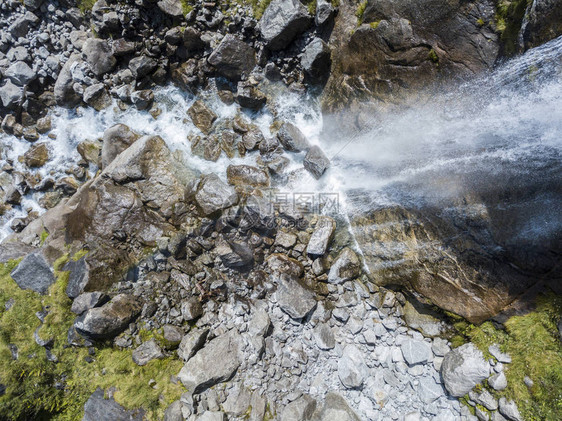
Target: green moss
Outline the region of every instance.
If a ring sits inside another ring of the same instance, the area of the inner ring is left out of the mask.
[[[485,21],[481,18],[480,18],[477,20],[477,24],[481,27],[485,25]]]
[[[89,252],[89,250],[85,249],[81,249],[83,250],[80,250],[73,255],[72,258],[73,261],[76,261],[87,255]]]
[[[363,16],[367,6],[368,2],[366,0],[359,3],[357,10],[355,14],[358,19],[358,24],[361,24],[363,21]]]
[[[524,419],[531,421],[562,419],[562,347],[557,326],[562,310],[562,297],[553,295],[538,297],[536,309],[525,315],[512,317],[505,324],[505,330],[497,329],[490,321],[477,326],[459,321],[454,324],[459,336],[463,336],[475,344],[484,354],[486,358],[491,358],[487,348],[494,343],[499,344],[501,351],[509,353],[513,362],[504,366],[508,384],[507,389],[501,392],[492,391],[496,397],[504,396],[515,401]],[[533,388],[528,388],[523,380],[526,375],[534,381]]]
[[[193,0],[181,0],[183,14],[186,15],[191,12],[194,8],[193,4]]]
[[[45,242],[49,235],[49,234],[45,229],[41,232],[40,237],[40,242],[41,246]]]
[[[76,3],[77,6],[80,10],[83,13],[90,12],[97,0],[77,0]]]
[[[315,0],[308,0],[305,2],[309,13],[314,16],[316,13],[317,1]]]
[[[84,403],[97,387],[105,388],[116,387],[115,400],[127,408],[143,407],[148,413],[148,418],[153,420],[162,419],[166,407],[181,395],[184,387],[170,383],[170,376],[181,370],[182,362],[172,358],[153,361],[142,368],[133,363],[130,350],[122,350],[100,345],[91,363],[87,363],[88,349],[67,347],[67,333],[74,320],[74,316],[70,311],[71,301],[65,293],[69,273],[56,271],[56,280],[45,297],[31,291],[21,290],[10,277],[10,273],[20,261],[12,261],[0,266],[0,381],[7,386],[6,394],[0,398],[0,413],[8,420],[28,419],[73,420],[81,419]],[[59,359],[56,364],[47,360],[45,350],[35,343],[33,336],[37,328],[39,336],[44,339],[54,338],[52,353]],[[35,313],[47,308],[48,313],[42,326]],[[14,361],[11,356],[10,345],[17,346],[19,358]],[[69,257],[65,255],[56,262],[59,269]],[[148,385],[152,379],[156,383]]]
[[[268,7],[272,0],[249,0],[253,10],[254,16],[257,20],[261,19],[261,18],[267,7]]]
[[[379,25],[380,24],[380,20],[378,21],[376,21],[369,23],[369,25],[372,29],[376,29]]]
[[[518,36],[526,9],[532,2],[532,0],[498,0],[496,8],[496,14],[495,18],[497,31],[499,32],[504,54],[508,56],[515,54],[518,48],[517,43]]]
[[[437,64],[439,63],[439,58],[437,54],[434,49],[430,49],[428,53],[428,59],[434,63]]]

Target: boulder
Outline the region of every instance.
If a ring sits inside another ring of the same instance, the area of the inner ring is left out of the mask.
[[[412,339],[408,339],[401,344],[401,351],[405,361],[406,361],[409,366],[426,363],[432,359],[433,355],[430,345],[426,342]]]
[[[446,389],[452,396],[459,397],[463,396],[469,392],[475,386],[480,383],[489,376],[490,371],[490,367],[487,361],[485,361],[482,352],[477,349],[472,343],[468,343],[450,351],[444,358],[441,367],[441,373]]]
[[[314,38],[305,48],[301,61],[303,69],[312,82],[325,82],[329,75],[331,63],[331,52],[328,44],[319,38]]]
[[[85,89],[83,95],[83,101],[90,106],[96,110],[99,111],[111,105],[111,99],[103,83],[99,83],[90,86]]]
[[[67,284],[66,293],[70,299],[74,299],[83,292],[89,281],[89,266],[84,256],[76,260],[71,259],[63,268],[65,271],[69,271],[69,279]]]
[[[54,86],[54,94],[57,104],[63,106],[74,106],[80,99],[73,88],[74,81],[73,79],[71,70],[76,63],[81,61],[81,58],[79,54],[72,54],[64,65],[59,73]]]
[[[203,313],[203,308],[199,300],[195,297],[192,297],[182,303],[181,310],[182,316],[185,321],[189,322],[194,320],[200,317]]]
[[[269,175],[265,171],[255,167],[247,165],[229,165],[227,169],[227,175],[228,183],[232,185],[236,185],[258,187],[268,187],[270,183]]]
[[[239,82],[237,86],[237,93],[235,99],[240,106],[244,108],[248,108],[255,111],[259,111],[263,107],[267,101],[266,95],[257,88],[257,87],[250,83],[244,82]]]
[[[202,176],[195,195],[195,200],[199,208],[205,216],[210,215],[220,210],[222,210],[234,205],[238,202],[238,196],[234,188],[224,183],[215,173]]]
[[[182,404],[180,400],[176,400],[178,401],[175,401],[169,405],[165,412],[163,421],[184,421],[184,418],[182,412]]]
[[[30,68],[28,64],[22,61],[17,61],[8,67],[8,68],[5,72],[4,76],[12,81],[16,85],[21,87],[26,86],[31,82],[37,77],[36,73]]]
[[[208,63],[215,67],[218,73],[230,80],[237,81],[246,76],[252,71],[256,64],[255,50],[237,37],[231,34],[227,34],[211,54],[208,58]]]
[[[300,284],[297,279],[287,275],[280,275],[278,278],[278,285],[276,293],[277,302],[280,308],[292,318],[297,320],[301,320],[310,314],[316,307],[317,303],[312,292],[301,285]]]
[[[289,122],[284,122],[277,133],[277,137],[280,143],[286,151],[297,152],[305,151],[310,149],[310,144],[304,134],[300,130],[300,129],[293,124]]]
[[[341,357],[338,362],[338,377],[344,386],[349,389],[357,389],[361,388],[365,379],[368,375],[368,368],[365,363],[362,352],[358,348],[353,345],[347,345],[344,349]]]
[[[318,180],[330,166],[330,161],[324,153],[321,148],[314,144],[308,151],[305,157],[303,162],[304,168],[308,171]]]
[[[7,80],[0,88],[0,100],[3,106],[7,109],[12,109],[21,103],[23,96],[23,88],[14,84],[11,80]]]
[[[210,329],[194,329],[183,337],[177,351],[179,358],[180,358],[187,362],[197,352],[202,348],[205,343],[207,337]]]
[[[183,330],[176,326],[169,324],[165,324],[162,329],[162,333],[164,341],[164,345],[166,349],[175,349],[181,343],[183,336]]]
[[[242,344],[238,332],[231,331],[212,340],[192,357],[187,362],[178,374],[178,378],[191,393],[197,394],[219,383],[229,380],[236,372],[241,363],[240,358],[238,354]]]
[[[132,73],[135,78],[138,79],[142,78],[150,73],[155,70],[157,66],[157,62],[153,59],[149,57],[142,55],[143,56],[136,57],[131,59],[128,66]]]
[[[328,276],[328,282],[338,284],[348,281],[358,276],[361,272],[361,265],[359,259],[354,251],[347,247],[340,252],[340,253],[330,269]]]
[[[555,0],[534,0],[531,2],[527,2],[528,5],[524,15],[519,38],[523,43],[522,47],[526,49],[538,46],[562,34],[562,2]]]
[[[84,406],[84,415],[81,421],[101,421],[105,420],[118,421],[143,421],[144,417],[144,412],[141,410],[127,410],[117,403],[112,399],[105,399],[103,389],[98,388],[90,397]]]
[[[509,401],[504,397],[499,398],[499,411],[503,416],[512,421],[523,421],[523,417],[520,414],[516,404],[514,401]]]
[[[74,326],[77,332],[83,336],[95,340],[110,339],[116,336],[127,328],[130,323],[141,313],[142,305],[135,296],[124,294],[119,294],[107,303],[100,307],[91,308],[82,316],[75,321]]]
[[[135,91],[131,94],[131,101],[135,106],[139,110],[146,110],[151,108],[153,104],[154,100],[154,94],[152,90],[147,89],[143,90]]]
[[[46,143],[38,143],[32,145],[24,155],[24,161],[28,167],[33,168],[41,167],[48,161],[50,156],[48,147]]]
[[[320,216],[316,224],[313,232],[309,240],[306,251],[312,257],[316,257],[323,256],[327,251],[334,232],[336,227],[336,222],[333,218],[326,216]]]
[[[410,328],[418,330],[427,337],[434,337],[440,335],[443,329],[443,327],[440,320],[428,310],[425,309],[420,306],[418,308],[413,304],[408,301],[403,305],[404,319],[405,322]]]
[[[263,134],[259,128],[255,126],[251,126],[242,136],[242,142],[246,150],[252,150],[256,149],[264,139]]]
[[[48,293],[48,288],[54,283],[55,279],[53,272],[49,264],[41,254],[37,253],[29,253],[10,274],[12,278],[20,288],[34,291],[44,295]]]
[[[332,5],[330,1],[324,0],[318,0],[317,2],[316,9],[315,22],[317,26],[321,26],[332,21],[335,15],[336,11]]]
[[[349,406],[344,398],[340,395],[334,392],[330,392],[326,394],[323,407],[317,409],[311,420],[314,421],[359,421],[360,419],[354,411]]]
[[[282,411],[279,420],[282,421],[307,421],[311,419],[317,406],[317,401],[307,394],[305,394],[300,397],[286,405]]]
[[[109,301],[110,297],[106,294],[102,292],[87,292],[81,294],[75,298],[72,304],[71,309],[72,312],[78,315],[82,314],[86,311],[92,308],[99,307]]]
[[[183,32],[182,41],[183,46],[187,51],[187,56],[192,56],[196,52],[205,48],[206,45],[201,38],[201,32],[192,26],[188,26]]]
[[[324,323],[319,323],[314,329],[313,334],[316,344],[319,349],[326,350],[333,349],[335,346],[335,339],[334,334],[332,330],[328,324]]]
[[[188,110],[188,114],[190,117],[194,125],[201,130],[204,134],[209,134],[212,128],[213,122],[217,119],[217,115],[200,100],[196,100],[193,104]]]
[[[241,268],[249,266],[253,263],[253,251],[246,243],[232,241],[228,242],[223,240],[217,242],[215,252],[219,257],[224,265],[231,268]]]
[[[258,28],[267,46],[271,50],[281,50],[288,46],[294,39],[308,28],[311,24],[311,18],[303,4],[298,0],[273,0],[266,9],[258,24]]]
[[[140,136],[124,124],[117,124],[107,129],[106,129],[103,135],[103,140],[101,152],[101,160],[102,168],[107,167],[115,158],[118,155],[126,149],[137,140]]]
[[[111,46],[104,40],[96,38],[88,38],[83,45],[82,51],[86,61],[96,76],[100,76],[112,70],[116,64],[116,60],[113,54]]]
[[[155,359],[160,359],[164,357],[164,355],[159,345],[157,344],[155,339],[151,339],[142,344],[133,351],[132,356],[133,361],[139,366],[143,366],[147,364],[151,361]]]
[[[174,17],[181,17],[184,15],[183,10],[182,0],[161,0],[157,2],[158,8],[164,13],[169,16]]]
[[[280,253],[272,253],[267,259],[266,263],[270,271],[274,273],[283,274],[291,276],[297,278],[301,277],[304,271],[303,266],[299,261],[289,257],[287,255]]]

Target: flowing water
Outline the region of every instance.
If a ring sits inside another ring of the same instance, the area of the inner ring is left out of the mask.
[[[521,219],[517,221],[516,236],[541,238],[560,231],[562,222],[559,213],[561,208],[562,86],[562,36],[507,63],[491,74],[444,92],[436,93],[424,103],[379,117],[384,123],[356,137],[333,139],[330,133],[322,133],[322,118],[318,101],[310,97],[285,91],[278,94],[274,105],[262,112],[245,114],[269,136],[271,123],[277,118],[294,122],[314,144],[320,144],[332,161],[332,166],[319,182],[301,170],[304,154],[290,154],[290,168],[296,172],[282,188],[292,193],[338,193],[340,212],[353,214],[394,204],[412,207],[435,206],[448,207],[452,199],[476,192],[482,195],[510,195],[515,186],[533,191],[522,200],[535,206],[522,206]],[[122,112],[115,106],[98,113],[89,108],[76,111],[55,108],[51,113],[56,141],[43,136],[39,141],[46,141],[51,149],[52,160],[36,172],[57,177],[65,176],[63,170],[79,160],[75,147],[81,140],[100,138],[105,129],[116,123],[124,123],[140,133],[161,135],[173,150],[180,150],[189,165],[203,172],[214,172],[224,178],[226,166],[232,163],[254,163],[258,153],[230,160],[223,155],[217,162],[208,162],[191,155],[187,135],[199,133],[185,113],[195,98],[170,85],[155,91],[156,100],[163,113],[157,118],[133,108]],[[21,169],[18,159],[30,146],[25,140],[2,134],[0,138],[5,147],[0,165],[9,159],[16,169]],[[37,203],[40,192],[24,197],[23,204],[1,217],[0,240],[10,233],[9,224],[13,218],[24,215],[27,207],[41,211]],[[212,90],[203,94],[203,98],[221,118],[233,117],[239,111],[236,105],[223,105]],[[521,207],[515,192],[513,198],[505,197],[496,206]]]

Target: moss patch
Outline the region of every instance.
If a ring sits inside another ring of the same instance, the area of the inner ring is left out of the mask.
[[[30,419],[75,420],[82,418],[83,405],[96,388],[116,387],[115,400],[127,408],[144,408],[148,413],[148,418],[153,420],[162,419],[166,407],[183,393],[183,386],[170,383],[170,376],[177,374],[183,365],[181,361],[171,358],[153,361],[142,368],[133,363],[130,350],[118,350],[107,344],[98,348],[90,363],[85,360],[88,355],[88,349],[67,347],[67,333],[76,316],[70,312],[71,301],[65,293],[69,273],[56,271],[56,281],[51,287],[48,295],[43,296],[31,291],[21,290],[10,277],[10,273],[20,261],[12,261],[0,266],[0,382],[7,387],[5,396],[0,397],[0,413],[5,419],[12,420]],[[36,344],[33,335],[39,327],[38,334],[43,339],[54,339],[52,354],[57,357],[58,363],[47,361],[45,349]],[[35,313],[44,309],[49,311],[42,326]],[[63,256],[54,266],[60,268],[69,257]],[[13,345],[17,347],[18,359],[12,360]]]
[[[512,364],[504,364],[508,385],[507,389],[501,392],[491,391],[496,397],[504,396],[515,401],[524,419],[530,421],[562,419],[562,347],[557,325],[562,313],[562,296],[548,295],[538,298],[536,310],[525,315],[512,317],[505,324],[505,330],[497,329],[490,321],[477,326],[459,320],[453,324],[458,334],[454,337],[461,337],[474,343],[484,354],[488,358],[492,358],[487,349],[492,343],[497,343],[502,351],[508,353],[512,358]],[[527,387],[523,380],[526,375],[535,383],[531,388]]]
[[[500,39],[502,44],[504,55],[511,56],[517,52],[517,40],[518,36],[526,9],[532,2],[532,0],[499,0],[497,3],[495,20],[497,29],[500,34]]]
[[[76,4],[82,13],[90,12],[97,0],[77,0]]]
[[[368,4],[369,3],[365,0],[360,3],[359,4],[355,14],[358,19],[358,24],[360,24],[364,21],[363,20],[364,13]]]

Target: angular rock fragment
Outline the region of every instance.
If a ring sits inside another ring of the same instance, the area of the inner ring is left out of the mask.
[[[203,101],[197,99],[193,104],[188,110],[188,114],[190,117],[194,125],[198,128],[205,134],[209,134],[212,128],[213,123],[218,117],[211,109],[207,107]]]
[[[46,294],[50,285],[54,283],[55,279],[52,270],[50,266],[42,255],[38,253],[31,253],[26,256],[10,274],[12,278],[20,288],[25,289],[32,290],[41,294]]]
[[[144,366],[154,359],[160,359],[164,357],[161,349],[157,344],[155,339],[150,339],[149,341],[145,342],[134,350],[132,354],[132,358],[135,363],[140,366]]]
[[[327,252],[330,241],[331,240],[337,224],[333,218],[325,216],[319,217],[307,246],[307,252],[310,256],[315,257],[323,256]]]
[[[337,284],[345,282],[358,276],[361,272],[361,268],[359,259],[354,251],[349,248],[346,248],[341,251],[336,260],[331,267],[328,276],[328,282]]]
[[[468,343],[452,350],[444,357],[441,369],[441,374],[446,388],[451,395],[457,397],[463,396],[471,390],[475,386],[487,378],[490,372],[490,367],[487,361],[484,360],[482,352],[477,349],[472,343]]]
[[[289,122],[284,122],[277,133],[277,137],[280,143],[287,151],[296,152],[305,151],[310,148],[310,144],[304,134],[300,130],[300,129],[293,124]]]
[[[308,14],[307,10],[299,0],[275,0],[268,5],[259,23],[259,30],[269,49],[274,50],[281,50],[290,44],[293,40],[310,26],[311,22],[311,18]]]
[[[314,145],[308,151],[305,157],[303,162],[304,168],[308,171],[318,180],[330,166],[330,161],[323,152],[318,146]]]
[[[293,319],[300,320],[304,318],[316,307],[317,303],[312,292],[300,285],[296,279],[286,275],[281,275],[278,279],[279,281],[276,293],[277,300],[279,307]]]
[[[234,188],[226,184],[215,174],[210,174],[202,177],[195,195],[196,202],[204,215],[209,215],[215,212],[229,207],[235,205],[238,201],[238,196]]]
[[[208,59],[209,63],[216,68],[218,73],[227,78],[234,81],[238,81],[243,77],[248,75],[256,65],[255,50],[237,37],[231,34],[227,34],[222,40],[215,50],[211,54]]]

